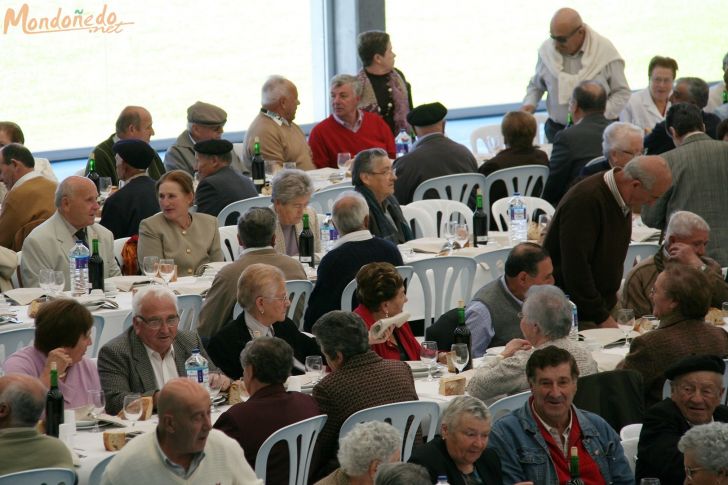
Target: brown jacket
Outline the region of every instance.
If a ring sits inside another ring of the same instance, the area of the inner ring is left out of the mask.
[[[54,198],[57,184],[41,175],[24,182],[20,185],[9,191],[2,205],[0,212],[0,246],[6,247],[15,251],[20,251],[25,238],[33,228],[52,216],[55,211]]]

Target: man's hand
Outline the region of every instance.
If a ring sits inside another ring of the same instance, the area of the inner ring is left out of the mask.
[[[536,108],[534,105],[530,104],[525,104],[521,106],[520,110],[526,112],[533,114],[534,113]]]
[[[532,348],[531,344],[528,340],[515,338],[507,343],[503,351],[500,355],[504,358],[508,358],[515,354],[516,351],[523,350],[528,350]]]
[[[668,251],[670,257],[670,261],[673,261],[698,268],[705,264],[695,252],[692,246],[679,242],[674,242],[669,246]]]
[[[609,316],[607,319],[600,323],[599,324],[599,328],[619,328],[619,326],[612,316]]]

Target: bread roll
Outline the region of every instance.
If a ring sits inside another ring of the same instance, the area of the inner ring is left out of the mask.
[[[103,431],[103,440],[104,448],[108,451],[117,451],[124,447],[126,443],[126,433],[123,431],[115,430]]]
[[[466,380],[465,376],[457,375],[453,376],[442,377],[439,382],[439,394],[446,396],[461,395],[465,393]]]

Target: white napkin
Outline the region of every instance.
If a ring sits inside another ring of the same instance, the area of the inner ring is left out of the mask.
[[[410,313],[403,312],[393,316],[379,320],[372,325],[370,332],[374,338],[378,339],[381,338],[390,327],[395,326],[398,328],[402,327],[409,319],[411,317]]]
[[[34,300],[40,298],[46,295],[46,290],[39,288],[15,288],[17,289],[12,289],[5,292],[5,295],[21,305],[26,305],[30,304]]]
[[[117,276],[109,278],[105,280],[114,283],[119,291],[125,292],[129,292],[135,287],[147,285],[154,279],[146,276],[133,276]],[[161,282],[161,279],[155,279]]]

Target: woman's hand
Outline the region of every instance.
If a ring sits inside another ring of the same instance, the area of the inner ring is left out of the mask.
[[[59,379],[65,378],[68,369],[73,363],[67,349],[63,347],[60,347],[49,351],[42,374],[40,375],[40,379],[48,388],[50,385],[50,378],[51,364],[55,361]]]
[[[381,344],[389,340],[393,333],[395,326],[393,325],[388,328],[380,338],[376,338],[373,334],[371,330],[369,331],[368,336],[369,345]]]
[[[506,358],[513,356],[517,351],[522,350],[528,350],[532,348],[531,344],[528,340],[515,338],[508,342],[505,347],[503,351],[500,355],[501,357]]]

